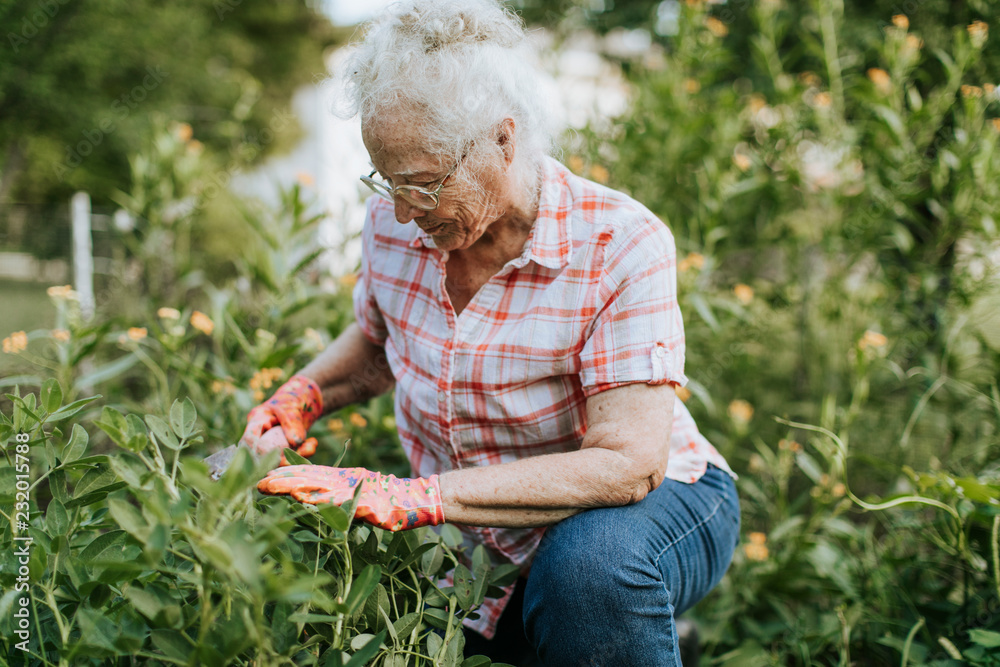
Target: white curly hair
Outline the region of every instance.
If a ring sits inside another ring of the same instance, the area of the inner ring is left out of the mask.
[[[475,141],[491,133],[506,117],[515,120],[516,154],[526,172],[535,172],[542,156],[553,151],[553,124],[539,89],[539,72],[520,17],[494,0],[404,0],[393,4],[380,16],[365,24],[363,37],[346,64],[343,74],[349,104],[339,115],[360,115],[363,126],[371,123],[384,114],[407,110],[420,122],[428,150],[457,162],[464,154],[473,170],[486,156],[469,150]]]

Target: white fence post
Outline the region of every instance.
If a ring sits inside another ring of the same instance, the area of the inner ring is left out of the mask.
[[[80,191],[74,195],[71,202],[73,245],[73,258],[74,286],[79,298],[81,314],[86,322],[94,316],[95,308],[94,285],[93,281],[94,265],[92,251],[91,216],[91,201],[88,193]]]

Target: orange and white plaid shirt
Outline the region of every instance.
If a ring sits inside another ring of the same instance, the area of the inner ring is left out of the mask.
[[[507,264],[480,289],[457,316],[445,289],[445,270],[449,252],[436,250],[433,239],[414,224],[399,225],[390,202],[371,196],[362,235],[362,265],[354,291],[355,316],[367,339],[384,347],[396,381],[395,412],[400,438],[416,476],[424,477],[458,468],[499,464],[527,457],[579,450],[586,430],[586,398],[601,391],[634,382],[688,384],[684,371],[685,340],[676,287],[676,249],[671,231],[645,207],[623,194],[577,176],[555,160],[545,157],[537,220],[521,254]],[[720,454],[700,433],[684,403],[676,399],[667,478],[690,484],[700,479],[709,461],[736,477]],[[527,573],[545,528],[499,528],[459,526],[467,545],[485,544],[495,563],[511,561]],[[476,618],[464,624],[491,639],[514,584],[501,599],[487,599]]]

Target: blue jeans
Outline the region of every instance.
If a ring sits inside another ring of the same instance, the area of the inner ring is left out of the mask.
[[[546,667],[613,665],[617,667],[657,665],[663,667],[681,666],[674,618],[704,597],[725,574],[739,539],[740,513],[735,484],[729,475],[709,463],[707,473],[693,485],[667,479],[641,502],[621,507],[591,509],[554,524],[546,532],[534,560],[524,594],[523,619],[525,633]]]

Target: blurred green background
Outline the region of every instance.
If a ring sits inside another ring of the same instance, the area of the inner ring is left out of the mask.
[[[629,193],[659,215],[675,234],[690,383],[681,394],[702,430],[739,472],[746,537],[724,582],[692,612],[703,628],[703,665],[1000,665],[1000,315],[1000,128],[998,4],[984,0],[646,2],[564,0],[514,3],[531,27],[546,30],[556,50],[584,35],[629,85],[628,110],[563,136],[560,158],[576,172]],[[191,395],[219,440],[231,439],[255,398],[251,381],[270,366],[292,372],[351,320],[349,280],[331,280],[319,272],[309,187],[295,185],[271,208],[219,194],[212,178],[226,165],[252,166],[297,144],[302,134],[292,126],[262,147],[257,138],[298,88],[325,77],[324,52],[346,42],[353,29],[336,26],[311,2],[187,1],[164,5],[148,2],[0,3],[5,48],[0,50],[0,250],[67,259],[69,196],[84,189],[103,213],[122,206],[134,216],[134,229],[107,228],[94,236],[114,268],[98,277],[101,297],[94,321],[81,318],[72,298],[45,295],[48,283],[0,283],[3,383],[29,385],[53,374],[77,391],[92,387],[122,404],[163,411],[177,395]],[[350,435],[354,463],[405,474],[407,467],[395,440],[389,396],[333,417],[319,434],[332,453]],[[188,323],[197,308],[218,327],[208,333]],[[180,318],[163,317],[161,307],[177,308]],[[27,348],[10,334],[24,330]]]

